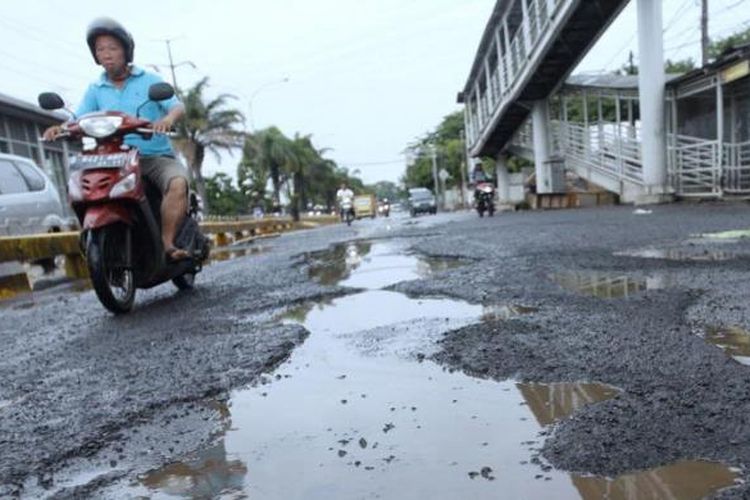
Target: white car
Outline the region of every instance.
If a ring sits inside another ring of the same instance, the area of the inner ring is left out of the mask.
[[[24,157],[0,153],[0,236],[47,233],[66,230],[69,226],[57,189],[47,175],[30,160]]]

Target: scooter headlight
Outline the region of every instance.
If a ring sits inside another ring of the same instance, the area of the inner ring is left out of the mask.
[[[137,182],[136,174],[133,172],[128,175],[119,181],[111,188],[110,193],[110,198],[115,198],[126,194],[134,190],[136,186]]]
[[[83,199],[83,197],[80,186],[80,179],[81,175],[80,172],[73,172],[70,176],[68,183],[68,195],[70,201],[79,201]]]
[[[119,116],[93,116],[91,117],[83,118],[78,122],[80,127],[87,135],[98,138],[104,138],[116,132],[123,122],[123,118]]]

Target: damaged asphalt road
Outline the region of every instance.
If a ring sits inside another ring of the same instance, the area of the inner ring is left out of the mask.
[[[526,307],[530,313],[490,319],[451,330],[433,346],[416,347],[438,363],[482,379],[542,382],[601,382],[621,389],[615,398],[586,406],[558,422],[539,452],[555,469],[610,476],[690,459],[706,459],[741,468],[750,462],[750,370],[701,338],[709,328],[726,325],[750,329],[750,240],[703,240],[693,235],[750,227],[750,209],[744,205],[701,204],[658,206],[648,215],[634,215],[632,207],[504,214],[488,220],[465,214],[396,221],[366,221],[287,235],[273,241],[273,251],[206,267],[194,292],[178,294],[166,285],[139,295],[133,314],[114,318],[100,307],[92,292],[54,296],[29,307],[25,302],[0,306],[0,337],[4,355],[0,363],[0,496],[82,496],[180,459],[192,451],[209,445],[222,426],[221,409],[210,402],[227,398],[230,390],[258,383],[305,343],[309,333],[301,324],[261,321],[263,312],[353,292],[338,286],[321,284],[308,277],[305,255],[342,240],[401,238],[420,254],[462,259],[463,267],[449,267],[432,277],[402,282],[388,288],[415,297],[449,297],[490,307]],[[666,259],[622,255],[622,251],[673,249]],[[718,494],[739,499],[750,492],[745,484]],[[719,250],[722,258],[703,258]]]

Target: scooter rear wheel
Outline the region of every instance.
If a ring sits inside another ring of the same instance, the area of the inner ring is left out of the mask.
[[[92,230],[87,246],[87,260],[91,281],[96,294],[100,301],[107,309],[116,314],[128,313],[132,308],[136,290],[135,282],[132,270],[123,267],[126,236],[125,234],[126,228],[118,225]]]

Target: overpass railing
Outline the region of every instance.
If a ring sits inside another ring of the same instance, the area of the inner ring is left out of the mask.
[[[494,49],[488,49],[484,59],[484,66],[478,77],[470,96],[467,96],[467,138],[470,146],[474,145],[487,128],[498,110],[509,97],[516,93],[531,59],[535,56],[539,44],[549,30],[551,23],[556,20],[555,13],[563,3],[571,3],[570,0],[528,0],[521,4],[525,7],[520,24],[511,36],[508,32],[508,25],[501,22],[494,32]],[[497,56],[492,59],[491,54]],[[484,80],[480,86],[480,79]]]

